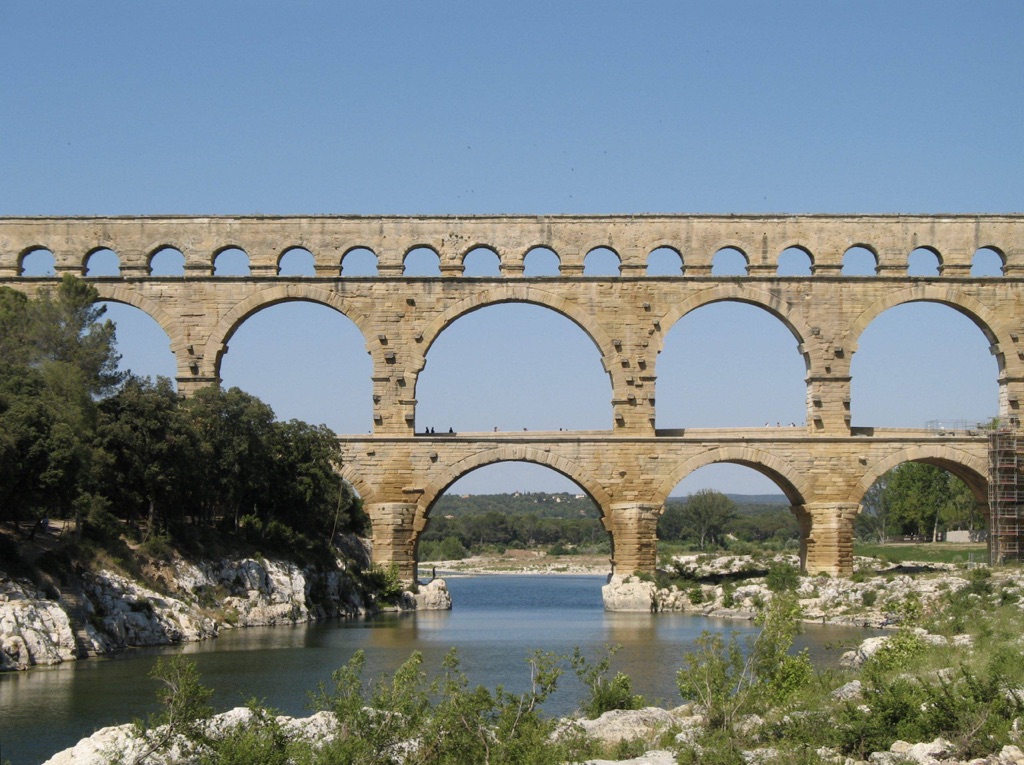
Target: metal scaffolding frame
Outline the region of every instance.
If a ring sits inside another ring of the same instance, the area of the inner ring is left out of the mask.
[[[990,563],[994,565],[1013,562],[1021,562],[1023,545],[1021,537],[1024,514],[1024,476],[1021,471],[1024,460],[1021,450],[1024,446],[1024,440],[1016,427],[1000,425],[991,431],[989,450],[989,543]]]

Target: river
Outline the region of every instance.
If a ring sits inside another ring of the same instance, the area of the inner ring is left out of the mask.
[[[110,659],[94,659],[19,673],[0,674],[0,762],[8,758],[12,765],[35,765],[101,727],[130,721],[155,709],[156,682],[147,676],[156,657],[181,649],[196,661],[204,683],[216,690],[212,704],[221,712],[254,697],[283,713],[296,716],[309,715],[308,694],[360,649],[366,653],[366,679],[393,670],[415,650],[423,652],[426,671],[433,673],[450,647],[458,648],[461,664],[471,683],[522,691],[529,683],[526,660],[534,648],[568,655],[577,644],[595,661],[609,644],[623,645],[611,668],[631,675],[635,689],[653,703],[674,706],[681,702],[674,679],[682,654],[704,630],[753,634],[751,623],[676,614],[637,614],[605,613],[600,589],[605,577],[556,575],[540,576],[487,575],[447,579],[455,606],[451,612],[427,612],[289,627],[255,628],[222,632],[218,639],[174,649],[136,649]],[[858,642],[876,631],[813,625],[800,638],[818,665],[836,663],[840,651],[829,646]],[[544,706],[550,715],[569,714],[583,693],[569,667],[555,696]]]

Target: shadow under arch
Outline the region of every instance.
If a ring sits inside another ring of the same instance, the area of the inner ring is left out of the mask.
[[[424,328],[420,367],[414,371],[421,371],[430,348],[439,335],[459,318],[481,308],[508,303],[526,303],[548,308],[568,319],[578,326],[596,346],[604,361],[614,353],[611,339],[589,314],[579,310],[574,304],[557,295],[550,293],[532,285],[518,284],[498,285],[477,293],[453,305]],[[605,364],[606,371],[609,365]]]
[[[232,336],[246,319],[261,310],[284,302],[303,301],[324,305],[337,311],[353,322],[363,336],[365,349],[373,356],[374,350],[367,338],[367,317],[347,300],[333,292],[314,285],[293,283],[271,287],[253,294],[238,303],[225,314],[211,333],[204,349],[204,360],[213,359],[211,372],[219,379],[221,363],[225,347]]]
[[[860,505],[866,493],[879,478],[899,465],[908,462],[920,462],[947,470],[965,483],[978,502],[988,504],[988,466],[986,460],[962,449],[945,444],[916,444],[886,457],[870,466],[850,494],[847,501]]]
[[[1004,340],[1008,338],[1008,330],[990,309],[973,298],[960,292],[956,287],[940,285],[921,285],[907,288],[884,296],[867,307],[852,323],[844,336],[843,344],[851,355],[856,352],[861,336],[870,323],[888,309],[904,304],[916,302],[932,302],[948,306],[970,319],[982,332],[993,348],[1000,349],[995,354],[1000,374],[1005,371],[1007,355],[1001,351]]]
[[[749,445],[737,445],[720,446],[692,457],[680,464],[656,490],[654,501],[663,506],[672,491],[683,479],[700,468],[717,463],[731,463],[750,468],[770,479],[775,483],[794,507],[805,504],[809,491],[806,481],[799,471],[783,459],[771,453]]]
[[[674,306],[662,319],[662,331],[658,337],[657,353],[660,354],[664,346],[664,341],[675,324],[689,313],[701,307],[719,302],[740,302],[765,310],[781,322],[792,334],[800,347],[807,371],[812,373],[812,355],[802,348],[807,339],[812,335],[810,327],[801,319],[792,315],[790,306],[786,302],[770,293],[739,284],[724,284],[695,293],[689,298]]]

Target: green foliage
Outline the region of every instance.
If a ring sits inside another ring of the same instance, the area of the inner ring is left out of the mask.
[[[696,649],[683,656],[683,667],[677,672],[677,684],[683,698],[695,701],[703,710],[711,729],[732,730],[738,716],[759,705],[780,703],[809,682],[813,671],[806,650],[796,655],[788,653],[799,627],[800,610],[796,599],[789,595],[777,595],[758,619],[762,631],[743,650],[734,635],[727,643],[721,635],[705,633],[696,641]]]
[[[289,741],[288,735],[277,720],[275,715],[254,700],[247,702],[250,718],[230,729],[225,736],[210,742],[208,747],[198,759],[199,765],[285,765],[295,762],[296,756],[305,749]]]
[[[728,525],[736,516],[736,504],[722,493],[707,488],[690,495],[682,506],[675,504],[669,504],[659,521],[659,536],[668,539],[692,538],[702,551],[708,546],[721,544]]]
[[[417,652],[390,678],[382,677],[368,689],[361,680],[365,660],[362,652],[357,652],[347,665],[335,672],[333,688],[321,688],[314,700],[317,707],[334,712],[337,726],[336,737],[303,761],[313,764],[378,765],[435,765],[485,762],[497,765],[546,765],[579,760],[585,744],[572,736],[553,737],[555,722],[541,715],[539,706],[554,692],[561,671],[557,657],[538,653],[530,657],[531,689],[517,695],[498,688],[494,692],[482,687],[470,688],[453,649],[445,659],[440,677],[430,682],[422,669],[422,658]],[[404,746],[409,740],[417,743],[412,747]]]
[[[632,692],[632,686],[630,677],[619,671],[609,680],[608,675],[613,657],[621,648],[621,644],[606,647],[605,655],[595,663],[588,661],[583,655],[580,648],[576,646],[570,660],[571,666],[582,684],[588,689],[588,696],[582,705],[581,710],[586,717],[593,719],[608,711],[641,709],[644,705],[643,697]]]
[[[774,562],[769,565],[769,569],[765,579],[765,583],[769,590],[775,593],[794,591],[799,585],[800,570],[788,563],[782,562]]]
[[[915,534],[934,541],[940,529],[949,528],[975,528],[984,524],[984,519],[977,516],[977,503],[965,484],[949,472],[928,464],[909,462],[898,466],[888,473],[882,501],[886,509],[890,533]]]
[[[386,567],[376,564],[369,569],[364,571],[361,574],[366,589],[381,603],[390,604],[396,603],[404,588],[399,573],[397,565],[393,564]]]

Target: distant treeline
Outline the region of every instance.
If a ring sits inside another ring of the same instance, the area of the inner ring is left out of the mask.
[[[609,538],[599,519],[599,509],[585,494],[530,492],[512,494],[443,496],[432,509],[430,523],[420,538],[420,559],[459,559],[473,553],[496,549],[550,548],[555,554],[579,551],[600,552],[609,550]],[[659,538],[700,548],[722,544],[729,537],[748,542],[785,541],[799,537],[797,523],[784,497],[772,495],[729,495],[704,491],[685,498],[670,497],[658,527]]]

